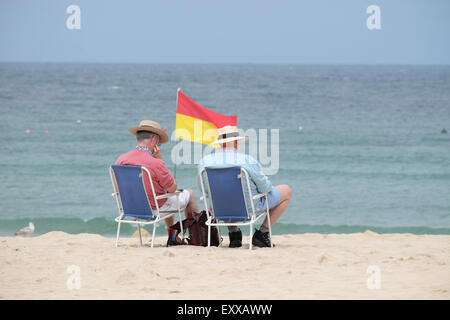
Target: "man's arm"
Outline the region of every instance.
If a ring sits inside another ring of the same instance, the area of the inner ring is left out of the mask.
[[[176,181],[170,172],[167,168],[164,162],[165,161],[160,160],[159,162],[153,169],[155,173],[155,178],[162,188],[168,192],[171,193],[175,192],[177,189],[177,183]]]
[[[252,181],[254,182],[259,193],[263,193],[271,191],[273,187],[270,181],[267,176],[263,173],[261,165],[257,161],[252,158],[251,158],[249,162],[246,166],[248,168],[248,172]]]
[[[177,185],[176,180],[171,186],[166,189],[169,193],[172,193],[176,191],[177,189]]]

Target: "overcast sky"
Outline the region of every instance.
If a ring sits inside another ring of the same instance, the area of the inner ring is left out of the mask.
[[[0,61],[75,62],[138,62],[161,63],[227,63],[324,64],[450,64],[450,0],[279,0],[118,0],[0,0]],[[369,30],[365,22],[370,15],[366,13],[367,6],[374,4],[380,6],[381,30]],[[66,11],[71,4],[80,6],[81,29],[68,30],[66,21],[70,15]]]

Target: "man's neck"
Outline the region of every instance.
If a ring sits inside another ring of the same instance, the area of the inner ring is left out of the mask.
[[[134,148],[141,150],[147,151],[151,156],[153,156],[153,152],[145,145],[141,144],[136,144],[138,145]]]
[[[137,146],[144,147],[150,149],[149,146],[144,143],[139,143],[138,141]]]

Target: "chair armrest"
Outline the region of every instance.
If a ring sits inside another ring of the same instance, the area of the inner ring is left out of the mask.
[[[256,200],[263,197],[267,195],[267,193],[262,193],[264,194],[259,194],[252,197],[253,200]]]
[[[176,191],[172,193],[167,193],[156,197],[157,200],[167,198],[171,196],[180,194],[181,192],[177,190],[178,191]]]

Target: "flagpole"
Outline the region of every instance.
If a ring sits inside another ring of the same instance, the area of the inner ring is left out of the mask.
[[[178,105],[178,95],[179,95],[178,93],[181,89],[182,88],[178,88],[177,91],[176,108]],[[174,178],[176,181],[176,163],[174,163]],[[176,126],[175,129],[176,131]]]

